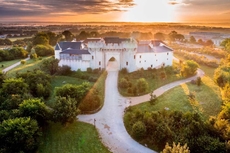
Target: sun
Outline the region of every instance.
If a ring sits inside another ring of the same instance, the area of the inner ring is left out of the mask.
[[[123,20],[129,22],[171,22],[175,21],[174,15],[175,9],[175,7],[167,2],[170,2],[167,0],[134,0],[136,5],[132,8],[128,9],[127,12],[124,13],[122,17]]]

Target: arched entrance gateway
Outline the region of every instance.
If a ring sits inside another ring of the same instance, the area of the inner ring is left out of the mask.
[[[106,53],[105,56],[106,61],[105,64],[106,64],[105,66],[107,71],[116,71],[120,70],[120,53]]]

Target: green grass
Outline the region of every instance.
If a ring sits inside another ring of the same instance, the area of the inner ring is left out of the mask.
[[[1,71],[6,68],[22,60],[20,59],[15,59],[17,60],[6,61],[0,62],[0,71]],[[1,66],[4,65],[4,67]]]
[[[192,83],[183,84],[168,91],[162,95],[157,98],[157,102],[153,105],[152,105],[148,102],[143,103],[132,107],[132,109],[139,109],[142,111],[156,111],[161,110],[167,108],[172,111],[176,111],[174,110],[185,112],[189,111],[193,111],[197,112],[198,110],[206,119],[210,116],[214,116],[218,114],[220,112],[222,103],[220,90],[218,86],[208,77],[203,77],[202,80],[202,84],[199,88],[197,85],[190,84]],[[191,102],[187,96],[189,92],[195,92],[195,102]]]
[[[21,64],[13,69],[7,72],[7,76],[9,77],[13,77],[17,74],[15,73],[21,73],[19,72],[23,73],[28,71],[32,71],[33,69],[40,68],[41,65],[44,59],[52,58],[52,56],[48,56],[50,57],[45,57],[41,60],[28,59],[30,60],[26,61],[26,64],[23,65]]]
[[[57,124],[50,124],[46,130],[45,130],[43,135],[41,138],[41,143],[38,149],[38,153],[109,153],[108,149],[101,143],[98,133],[93,125],[81,122],[75,122],[73,123],[68,125],[64,127],[62,125],[55,123]]]
[[[14,41],[23,39],[28,38],[33,38],[31,37],[15,37],[13,38],[9,38],[9,40],[13,42]]]
[[[209,66],[199,64],[201,70],[202,69],[205,73],[205,75],[213,79],[214,74],[215,70],[215,68],[207,67]],[[187,60],[181,56],[177,54],[174,54],[175,57],[183,61]]]
[[[55,88],[57,87],[61,87],[66,84],[72,84],[79,85],[86,81],[87,80],[84,80],[77,78],[66,76],[56,76],[52,77],[51,85],[52,89],[52,92],[50,97],[46,102],[46,104],[52,107],[54,104],[55,92]]]
[[[135,86],[136,82],[139,78],[145,78],[145,79],[147,82],[149,87],[147,91],[138,95],[138,96],[143,95],[149,93],[154,90],[162,86],[175,81],[183,79],[184,77],[180,76],[182,75],[171,73],[173,74],[167,74],[165,79],[162,79],[160,76],[161,71],[164,71],[162,70],[156,70],[156,72],[152,71],[145,70],[145,71],[138,72],[138,71],[126,74],[119,73],[119,77],[118,80],[119,80],[126,77],[127,78],[128,78],[132,85],[133,86]],[[131,94],[127,93],[127,88],[119,88],[119,91],[121,95],[126,96],[133,96],[133,94]]]

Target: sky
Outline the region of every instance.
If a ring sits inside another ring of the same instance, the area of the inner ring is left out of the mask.
[[[207,22],[230,22],[230,0],[0,0],[0,22],[117,22],[115,21],[122,22],[200,22],[198,23]]]

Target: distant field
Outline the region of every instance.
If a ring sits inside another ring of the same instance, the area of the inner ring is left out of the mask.
[[[23,39],[28,38],[33,38],[31,37],[16,37],[12,38],[7,38],[13,42],[14,41]]]
[[[22,59],[18,59],[16,60],[6,61],[0,62],[0,71],[1,71],[6,68],[20,61]]]
[[[74,123],[63,126],[57,123],[56,124],[52,123],[48,126],[43,135],[41,138],[40,145],[38,149],[38,153],[110,153],[107,148],[103,145],[99,138],[98,132],[94,126],[86,123],[80,122],[74,122]]]

